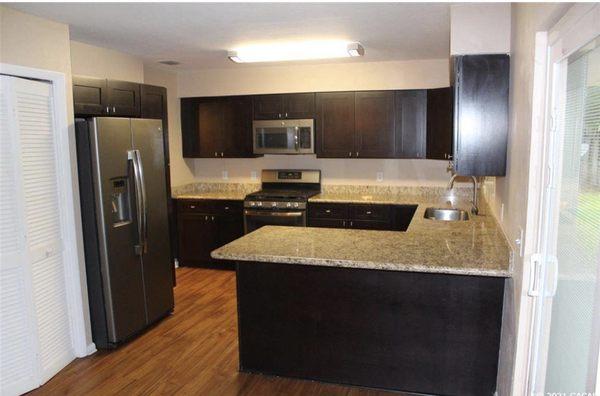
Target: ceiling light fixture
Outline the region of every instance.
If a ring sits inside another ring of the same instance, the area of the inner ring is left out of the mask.
[[[357,42],[337,41],[306,41],[304,42],[295,42],[264,45],[257,45],[244,47],[228,52],[228,58],[234,62],[239,63],[288,61],[339,58],[364,56],[364,49],[361,44]]]

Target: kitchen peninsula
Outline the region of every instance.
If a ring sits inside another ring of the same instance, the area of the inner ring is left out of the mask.
[[[417,208],[406,232],[304,227],[284,227],[266,226],[212,252],[213,258],[237,261],[237,274],[240,356],[240,369],[244,371],[422,393],[465,395],[491,395],[495,390],[505,278],[510,277],[509,248],[492,216],[474,215],[467,221],[437,221],[424,218],[426,208],[432,206],[468,207],[465,202],[445,203],[443,198],[332,193],[312,197],[308,203],[374,203],[417,204]]]

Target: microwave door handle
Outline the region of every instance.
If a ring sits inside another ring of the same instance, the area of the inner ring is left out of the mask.
[[[294,139],[294,143],[295,151],[299,151],[299,128],[297,127],[295,127]]]
[[[132,162],[135,196],[136,216],[137,220],[138,244],[134,247],[136,255],[141,255],[143,251],[143,227],[142,220],[143,216],[142,197],[142,193],[139,174],[139,164],[137,160],[137,150],[128,150],[128,160]]]

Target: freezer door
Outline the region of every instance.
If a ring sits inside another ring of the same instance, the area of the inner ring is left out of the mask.
[[[139,151],[144,182],[146,223],[145,236],[145,251],[142,256],[147,309],[149,322],[153,322],[172,310],[174,306],[172,276],[172,264],[170,258],[170,239],[168,219],[164,156],[163,149],[163,133],[161,120],[141,119],[132,119],[133,148]]]
[[[120,342],[143,328],[146,323],[146,314],[141,259],[135,253],[134,246],[137,241],[137,220],[135,214],[135,199],[132,176],[131,163],[128,159],[128,152],[131,148],[131,133],[130,118],[95,118],[90,120],[90,138],[95,191],[96,217],[98,232],[101,271],[103,283],[108,335],[109,342]]]

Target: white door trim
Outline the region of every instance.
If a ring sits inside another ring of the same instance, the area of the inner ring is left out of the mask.
[[[63,204],[61,210],[63,246],[64,252],[66,293],[69,313],[69,320],[74,352],[77,357],[82,357],[94,353],[96,349],[93,343],[88,344],[86,334],[86,320],[89,316],[89,307],[83,303],[84,296],[82,292],[87,291],[82,285],[81,280],[85,278],[83,243],[82,235],[79,231],[81,222],[79,200],[79,189],[77,179],[77,158],[73,157],[70,148],[74,147],[74,132],[68,122],[67,111],[69,107],[67,99],[67,81],[64,73],[9,64],[0,63],[0,73],[17,77],[30,78],[48,81],[52,83],[56,129],[58,133],[56,141],[57,165],[60,200]]]
[[[527,314],[520,318],[530,330],[526,346],[528,353],[527,359],[526,394],[531,395],[536,391],[536,381],[544,383],[544,373],[538,373],[536,367],[545,365],[547,350],[547,332],[542,323],[542,306],[553,303],[546,292],[546,283],[553,283],[555,275],[548,259],[554,252],[546,251],[546,241],[556,239],[551,230],[552,226],[557,220],[557,213],[551,210],[559,192],[560,179],[562,138],[554,131],[561,131],[559,125],[563,120],[555,116],[556,103],[564,99],[556,96],[558,86],[565,84],[564,77],[560,80],[561,73],[557,73],[561,66],[560,62],[586,44],[599,34],[600,30],[596,21],[600,20],[600,4],[574,4],[555,26],[547,32],[538,33],[536,40],[536,70],[534,76],[535,82],[543,78],[544,84],[534,85],[533,98],[533,118],[530,159],[527,229],[531,231],[526,238],[526,250],[531,254],[540,252],[543,259],[538,273],[534,273],[529,255],[526,263],[521,291],[523,298],[521,310],[527,309]],[[538,284],[539,295],[528,298],[532,276]],[[513,390],[519,389],[517,383]]]

